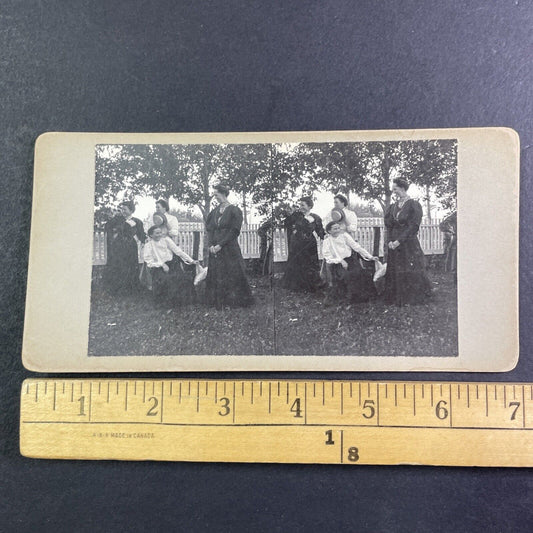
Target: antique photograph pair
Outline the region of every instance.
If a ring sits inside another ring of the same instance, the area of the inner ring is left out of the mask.
[[[519,143],[515,131],[504,128],[479,129],[198,134],[167,134],[46,133],[36,142],[33,211],[23,359],[28,369],[60,372],[83,371],[170,370],[469,371],[498,372],[512,369],[518,360],[518,231]]]

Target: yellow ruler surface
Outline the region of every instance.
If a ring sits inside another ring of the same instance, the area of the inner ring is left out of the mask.
[[[359,464],[409,464],[479,466],[533,466],[533,384],[518,383],[265,380],[186,380],[28,379],[23,383],[21,396],[20,445],[22,455],[37,458],[251,462]]]

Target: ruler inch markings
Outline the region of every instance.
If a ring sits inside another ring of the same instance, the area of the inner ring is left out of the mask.
[[[523,418],[522,423],[522,427],[525,428],[526,426],[526,420],[525,401],[525,389],[523,385],[522,386],[522,414]]]
[[[376,454],[399,456],[404,463],[492,466],[533,466],[533,425],[529,423],[533,415],[533,384],[527,383],[322,380],[323,396],[321,402],[316,380],[284,380],[280,382],[265,380],[205,380],[167,379],[149,380],[37,379],[29,378],[21,389],[21,453],[31,457],[56,458],[159,459],[166,460],[272,462],[267,457],[277,457],[276,462],[332,463],[339,460],[344,464],[398,464],[376,459]],[[233,383],[231,416],[222,418],[201,402],[201,395],[208,401],[218,400],[222,388]],[[195,382],[196,390],[182,406],[177,420],[165,414],[165,403],[185,385],[191,387]],[[146,394],[151,388],[155,397],[160,396],[160,412],[147,423],[141,398],[132,402],[136,385],[143,382],[143,401],[148,401]],[[376,402],[376,421],[352,418],[352,409],[369,399]],[[287,449],[279,443],[277,427],[290,428],[289,439],[302,439],[310,445]],[[155,435],[157,440],[151,442],[140,437],[126,446],[118,446],[119,440],[105,441],[104,431],[114,436]],[[443,447],[413,446],[413,442],[433,442],[442,437],[450,440],[454,459],[447,459]],[[163,443],[174,435],[187,435],[186,446],[187,454],[179,447],[163,450]],[[302,399],[303,417],[288,417],[285,405],[296,399]],[[323,433],[335,427],[337,450],[331,457],[332,446],[323,446]],[[211,441],[212,434],[220,451],[206,459],[204,442]],[[493,437],[503,447],[508,441],[512,454],[496,454],[491,446]],[[286,385],[277,403],[272,401],[275,383]],[[231,433],[245,427],[262,429],[257,433]],[[360,391],[358,400],[348,400],[348,390],[353,394],[354,385]],[[237,435],[245,436],[247,446],[239,449]],[[251,390],[243,396],[236,393],[240,382],[241,391],[249,384]],[[401,430],[408,431],[399,441],[390,440]],[[326,403],[326,393],[327,381],[331,387],[331,397]],[[448,420],[443,419],[446,403],[441,400],[448,400]],[[89,435],[86,426],[101,426]],[[241,421],[235,417],[243,401]],[[472,458],[470,463],[462,461],[461,454]],[[78,389],[81,397],[76,400],[73,389]],[[159,433],[158,426],[167,427],[166,433]],[[84,398],[87,416],[75,416],[83,413]],[[401,455],[404,446],[411,455]],[[451,429],[453,433],[431,433]],[[430,396],[433,410],[427,411]],[[197,451],[194,446],[195,439],[200,439]],[[429,460],[416,457],[441,457]],[[434,405],[439,407],[435,418]],[[313,384],[313,398],[309,395]],[[528,400],[526,387],[531,392]]]
[[[304,382],[304,425],[307,425],[307,382]]]
[[[449,389],[449,427],[453,429],[453,414],[452,395],[453,397],[452,390],[452,385],[450,382]]]
[[[91,422],[92,412],[92,381],[90,381],[89,384],[89,397],[88,418],[89,422]]]
[[[235,405],[235,399],[236,395],[235,394],[236,383],[234,380],[233,385],[233,393],[232,412],[232,420],[234,424],[235,422],[235,410],[236,412]]]
[[[196,410],[197,414],[199,412],[200,404],[200,398],[199,385],[199,381],[197,381],[197,385],[196,402]]]
[[[160,417],[160,421],[162,424],[164,420],[163,415],[164,417],[164,380],[162,380],[161,383],[161,401],[160,412],[161,412]]]

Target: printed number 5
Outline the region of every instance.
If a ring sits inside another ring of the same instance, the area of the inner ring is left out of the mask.
[[[363,405],[363,411],[368,408],[368,413],[363,412],[363,417],[370,419],[374,417],[375,413],[374,400],[372,400],[366,399]]]

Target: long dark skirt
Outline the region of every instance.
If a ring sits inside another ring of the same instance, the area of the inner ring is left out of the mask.
[[[139,266],[137,242],[133,238],[129,239],[123,238],[117,238],[108,242],[107,264],[105,268],[103,277],[106,287],[110,292],[118,294],[129,294],[133,291],[139,289]]]
[[[375,269],[375,262],[363,261],[358,254],[354,253],[349,257],[344,260],[348,263],[348,267],[345,271],[341,264],[329,264],[328,269],[330,273],[331,281],[326,299],[326,303],[331,304],[340,303],[347,300],[354,303],[368,302],[372,296],[376,296],[376,290],[373,281],[373,276]]]
[[[326,285],[320,277],[320,269],[316,239],[313,235],[308,239],[303,239],[295,235],[290,240],[288,259],[284,276],[282,280],[282,287],[296,291],[315,292]]]
[[[431,293],[431,284],[427,276],[425,269],[425,257],[417,237],[405,241],[395,250],[388,250],[387,269],[385,279],[385,286],[384,297],[386,303],[399,305],[410,304],[417,304],[426,302]]]
[[[174,256],[173,260],[166,263],[169,268],[169,272],[165,272],[162,267],[150,268],[150,272],[152,277],[152,288],[154,301],[157,306],[164,306],[179,307],[193,303],[197,300],[193,283],[194,277],[194,269],[184,263],[178,258]]]
[[[209,255],[208,270],[206,281],[206,300],[208,305],[213,306],[219,309],[225,306],[234,307],[249,307],[253,302],[253,297],[245,272],[245,267],[240,248],[237,241],[232,241],[223,246],[218,253]]]

